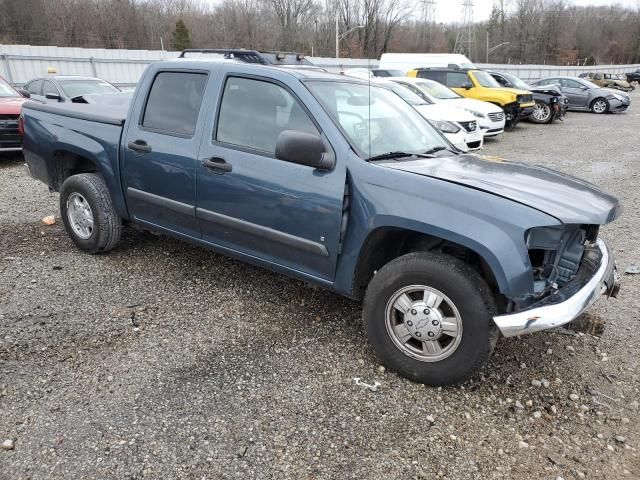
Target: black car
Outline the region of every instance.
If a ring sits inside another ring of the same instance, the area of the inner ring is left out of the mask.
[[[532,91],[535,103],[535,109],[527,119],[533,122],[543,124],[551,123],[555,120],[561,120],[566,114],[568,106],[568,99],[557,86],[553,85],[537,86],[532,86],[515,76],[507,73],[492,71],[487,72],[501,85],[505,87]]]
[[[33,79],[26,83],[20,91],[23,95],[36,100],[49,103],[51,102],[90,103],[83,98],[84,95],[111,94],[122,93],[120,89],[108,82],[99,78],[82,76],[68,75],[50,75],[50,76]]]
[[[636,71],[627,73],[626,74],[627,81],[630,83],[633,82],[640,82],[640,69],[636,69]]]

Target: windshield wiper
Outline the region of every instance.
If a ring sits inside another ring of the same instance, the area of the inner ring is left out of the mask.
[[[414,153],[399,151],[393,151],[389,152],[372,156],[367,158],[367,161],[371,161],[393,159],[409,157],[415,157],[430,158],[429,151],[424,154]]]
[[[424,152],[424,155],[431,155],[440,151],[448,151],[452,153],[457,153],[459,152],[450,149],[450,148],[443,146],[436,146]]]

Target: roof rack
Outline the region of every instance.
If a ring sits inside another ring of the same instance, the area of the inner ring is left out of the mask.
[[[308,61],[303,54],[292,52],[259,51],[257,50],[228,48],[206,48],[202,49],[186,49],[181,52],[178,58],[186,58],[186,54],[193,53],[200,53],[205,54],[209,53],[222,55],[227,59],[236,59],[248,63],[253,63],[267,65],[311,65],[311,62]]]

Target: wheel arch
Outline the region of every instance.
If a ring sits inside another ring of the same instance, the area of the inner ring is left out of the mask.
[[[378,270],[383,266],[394,259],[407,253],[418,251],[436,251],[452,255],[468,263],[477,270],[496,294],[509,291],[509,286],[506,274],[497,258],[485,247],[479,244],[470,238],[457,235],[452,232],[428,232],[421,229],[414,229],[391,226],[384,226],[375,229],[368,234],[362,245],[355,268],[352,289],[352,296],[357,299],[362,299],[368,284]]]

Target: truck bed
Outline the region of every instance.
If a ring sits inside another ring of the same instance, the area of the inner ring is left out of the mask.
[[[62,103],[58,104],[42,103],[34,101],[30,101],[23,104],[23,109],[31,109],[63,116],[96,122],[121,126],[124,125],[129,107],[125,105],[120,106],[84,104]]]

